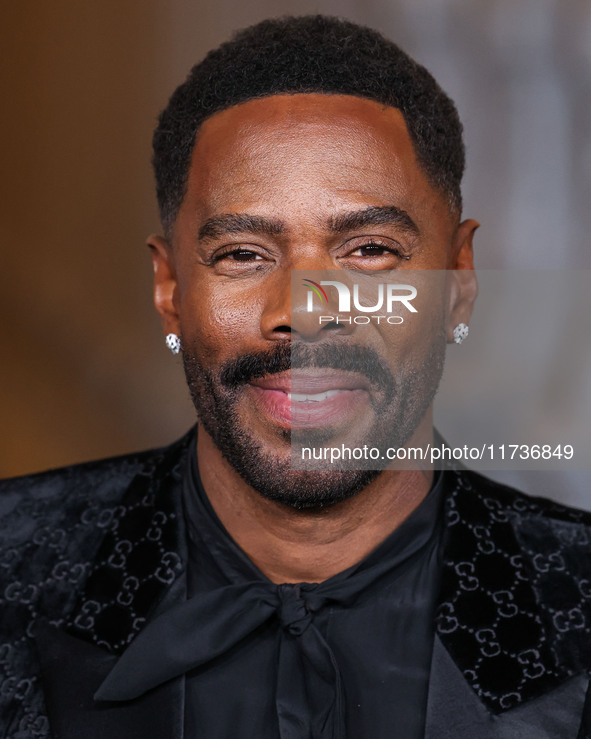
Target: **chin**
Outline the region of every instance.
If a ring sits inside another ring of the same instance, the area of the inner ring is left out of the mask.
[[[301,470],[291,468],[291,455],[280,456],[261,453],[260,449],[255,452],[251,447],[249,455],[230,458],[224,454],[228,461],[249,486],[266,499],[296,510],[325,509],[349,499],[359,494],[380,474],[381,470]],[[248,463],[243,463],[246,458]]]

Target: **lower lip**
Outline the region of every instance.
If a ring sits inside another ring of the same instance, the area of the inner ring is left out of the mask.
[[[292,401],[287,394],[281,391],[262,388],[254,385],[248,385],[258,405],[266,414],[285,427],[300,428],[315,428],[338,424],[349,419],[352,414],[359,411],[360,406],[368,401],[368,392],[362,389],[340,390],[334,394],[320,401]]]

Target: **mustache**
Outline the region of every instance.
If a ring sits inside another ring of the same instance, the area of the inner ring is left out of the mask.
[[[258,378],[287,371],[308,368],[330,368],[342,371],[358,373],[368,378],[372,386],[385,393],[389,400],[395,393],[395,380],[387,363],[374,349],[354,344],[323,344],[313,345],[300,342],[285,341],[266,351],[246,354],[223,364],[220,373],[220,383],[228,389],[236,389]]]

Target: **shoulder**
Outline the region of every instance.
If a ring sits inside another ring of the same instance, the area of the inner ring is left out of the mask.
[[[526,580],[532,583],[543,600],[547,600],[548,590],[567,578],[578,592],[572,600],[573,607],[587,591],[587,581],[591,582],[591,516],[589,512],[565,506],[547,498],[531,496],[466,469],[446,471],[446,494],[447,563],[461,581],[459,572],[471,572],[494,593],[501,588],[513,591]],[[565,597],[560,604],[565,608],[570,601]]]
[[[0,481],[0,526],[3,530],[3,542],[18,540],[23,525],[28,529],[27,522],[42,521],[46,515],[54,521],[67,518],[76,511],[82,513],[81,507],[91,503],[95,506],[114,501],[134,476],[150,458],[153,452],[144,452],[137,454],[131,454],[69,466]]]
[[[557,531],[569,528],[570,525],[584,529],[591,527],[591,512],[564,505],[552,499],[525,494],[512,487],[500,483],[467,469],[453,471],[453,482],[450,486],[450,501],[452,509],[459,507],[476,521],[489,522],[511,520],[514,526],[522,526],[527,523],[530,527],[548,530],[554,527]]]
[[[87,566],[97,548],[117,517],[124,494],[134,486],[147,490],[173,470],[183,459],[192,431],[169,446],[61,468],[40,473],[0,481],[0,598],[7,600],[39,599],[44,589],[38,583],[66,579],[72,588],[83,581]]]
[[[55,539],[60,537],[60,524],[76,520],[88,523],[107,507],[116,504],[136,476],[151,477],[159,470],[163,475],[167,465],[173,467],[183,454],[192,431],[168,446],[64,467],[24,476],[0,480],[0,534],[4,548],[25,538],[30,540],[32,532],[47,528],[47,532]]]
[[[548,498],[531,496],[467,470],[454,472],[455,478],[448,499],[448,522],[454,532],[452,539],[461,550],[467,547],[472,550],[472,556],[486,560],[490,566],[495,558],[494,553],[505,553],[524,566],[544,598],[549,592],[543,585],[550,582],[552,588],[567,580],[577,588],[577,603],[582,596],[587,597],[591,580],[591,513],[564,505]],[[562,604],[567,604],[566,589]]]

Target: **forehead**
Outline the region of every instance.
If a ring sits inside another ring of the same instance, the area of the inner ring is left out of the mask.
[[[394,204],[407,210],[418,206],[441,209],[444,197],[431,186],[418,162],[403,116],[399,110],[370,100],[346,95],[296,94],[273,96],[246,102],[215,114],[204,122],[198,132],[192,156],[186,197],[180,212],[187,206],[191,213],[207,217],[215,212],[230,212],[255,207],[261,213],[267,208],[276,210],[279,204],[299,205],[301,209],[332,210],[341,206]]]

